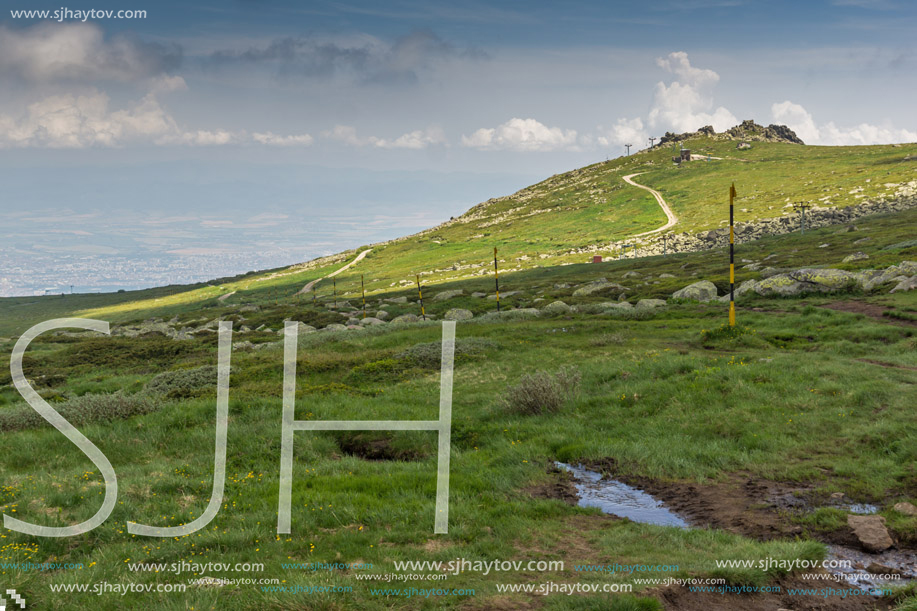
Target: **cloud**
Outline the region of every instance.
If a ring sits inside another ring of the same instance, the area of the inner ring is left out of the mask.
[[[730,111],[721,106],[710,112],[713,106],[712,91],[719,80],[719,75],[712,70],[692,67],[686,52],[672,52],[665,58],[656,58],[657,65],[675,76],[677,80],[667,85],[663,82],[656,83],[653,106],[648,116],[648,123],[651,128],[671,129],[677,132],[692,131],[704,125],[711,125],[718,131],[723,131],[737,124],[738,120]]]
[[[577,132],[573,130],[566,130],[556,127],[548,127],[534,119],[513,118],[495,128],[480,128],[469,136],[462,135],[462,144],[467,147],[489,150],[540,151],[571,150],[577,148]]]
[[[91,23],[40,23],[31,27],[16,30],[0,25],[0,75],[17,77],[32,82],[68,81],[73,82],[113,81],[126,82],[142,80],[162,74],[178,67],[182,60],[182,48],[176,44],[164,45],[122,35],[106,40],[100,27]]]
[[[372,136],[363,138],[358,136],[356,128],[351,126],[337,125],[331,130],[322,133],[325,138],[338,141],[350,146],[359,147],[371,147],[389,149],[399,148],[420,150],[432,145],[441,145],[447,143],[443,130],[437,127],[431,127],[424,130],[417,130],[404,134],[397,138],[391,140]]]
[[[413,84],[440,62],[455,59],[486,59],[486,53],[472,49],[460,49],[445,41],[430,30],[417,30],[390,43],[374,37],[364,36],[352,41],[332,41],[306,37],[287,37],[275,39],[265,46],[239,50],[219,50],[210,55],[208,64],[215,68],[233,65],[266,65],[272,67],[274,75],[281,78],[343,78],[365,83],[400,84]]]
[[[252,138],[255,142],[267,145],[278,146],[309,146],[314,142],[314,138],[308,134],[282,136],[270,132],[259,133],[257,132],[252,134]]]
[[[788,101],[772,104],[771,111],[774,121],[788,126],[808,144],[833,145],[859,145],[906,142],[917,142],[917,131],[911,131],[906,129],[862,123],[853,127],[845,128],[837,127],[833,121],[818,126],[811,114],[803,106]]]
[[[166,145],[171,144],[202,146],[229,144],[239,137],[224,130],[209,131],[205,130],[183,131],[172,116],[161,106],[152,92],[126,108],[113,111],[109,109],[110,98],[104,93],[94,89],[83,95],[66,94],[49,96],[29,105],[19,118],[0,113],[0,147],[36,147],[59,148],[114,147],[135,142]]]
[[[625,144],[632,144],[638,148],[641,148],[643,143],[647,141],[648,134],[645,130],[643,121],[639,118],[630,119],[620,118],[612,128],[605,129],[600,127],[597,141],[600,146],[621,146]]]

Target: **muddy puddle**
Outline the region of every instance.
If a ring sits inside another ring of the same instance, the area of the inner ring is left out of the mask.
[[[585,507],[597,507],[606,513],[641,523],[688,528],[689,524],[681,517],[670,510],[662,503],[643,491],[613,479],[603,478],[601,474],[587,469],[581,465],[573,466],[556,461],[555,466],[572,474],[579,497],[579,505]]]
[[[906,551],[890,550],[876,554],[867,553],[844,546],[829,545],[826,560],[829,564],[828,571],[834,575],[839,582],[877,594],[882,594],[878,589],[903,585],[917,579],[917,555]]]
[[[577,493],[579,506],[600,508],[604,513],[630,519],[635,522],[691,529],[692,524],[652,495],[641,489],[603,475],[580,465],[575,466],[555,461],[555,467],[571,474]],[[879,554],[867,553],[845,545],[829,545],[825,568],[834,576],[837,586],[859,589],[881,595],[880,589],[904,585],[917,579],[917,553],[892,549]],[[879,509],[876,505],[850,502],[840,497],[828,505],[853,514],[868,515],[877,513]],[[789,494],[782,494],[775,499],[781,501],[775,504],[786,509],[805,512],[814,510],[805,500]],[[709,523],[691,512],[690,506],[675,499],[675,508],[686,510],[694,525],[735,530],[726,524]],[[783,538],[792,533],[781,533]]]

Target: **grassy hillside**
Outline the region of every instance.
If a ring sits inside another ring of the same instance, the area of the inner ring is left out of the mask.
[[[747,216],[777,214],[799,178],[815,170],[840,205],[858,202],[854,186],[914,181],[913,146],[834,149],[765,143],[737,152],[735,144],[709,140],[711,155],[739,158],[674,167],[660,149],[558,176],[513,196],[481,205],[448,226],[383,246],[337,277],[339,297],[358,307],[359,276],[367,274],[369,315],[419,313],[414,287],[398,285],[418,270],[445,270],[424,276],[427,312],[439,318],[450,308],[468,308],[476,317],[459,323],[453,406],[449,534],[433,535],[437,440],[429,432],[296,432],[291,536],[277,536],[283,351],[277,331],[288,318],[320,327],[360,313],[329,308],[330,281],[320,285],[316,302],[299,288],[353,261],[356,251],[304,266],[184,287],[121,294],[0,300],[0,352],[9,356],[14,338],[34,322],[73,313],[122,324],[156,316],[194,330],[192,340],[172,340],[156,330],[130,337],[49,335],[34,342],[24,362],[26,375],[41,394],[105,452],[119,475],[119,504],[105,525],[77,538],[39,539],[5,531],[0,576],[35,608],[266,609],[565,609],[660,610],[667,599],[662,587],[634,583],[627,575],[577,571],[578,564],[665,564],[670,568],[638,577],[724,579],[729,586],[829,586],[780,570],[717,568],[717,560],[813,560],[826,556],[825,542],[851,544],[845,513],[830,496],[877,505],[900,549],[917,549],[917,518],[893,510],[897,501],[917,501],[914,473],[917,432],[917,292],[860,291],[779,299],[749,296],[739,301],[739,329],[726,330],[724,304],[673,303],[654,309],[608,310],[609,295],[573,293],[600,277],[622,284],[627,300],[662,298],[698,279],[727,287],[727,253],[719,250],[589,264],[536,256],[622,231],[644,231],[666,220],[647,193],[621,184],[620,176],[647,169],[640,181],[664,192],[687,229],[717,226],[723,211],[696,193],[736,181]],[[304,334],[298,347],[297,419],[436,419],[439,388],[439,322]],[[93,515],[102,497],[102,477],[86,458],[24,404],[0,370],[0,428],[7,457],[0,464],[0,511],[47,526],[71,524]],[[858,219],[855,232],[842,225],[764,239],[737,247],[738,281],[761,277],[763,267],[882,268],[917,258],[917,210]],[[553,461],[581,462],[647,489],[688,512],[697,528],[686,530],[633,523],[569,504],[573,485],[553,468]],[[151,539],[128,534],[125,521],[171,526],[191,521],[206,508],[212,487],[217,318],[234,322],[226,491],[219,515],[203,530],[183,538]],[[361,576],[396,574],[395,561],[455,560],[563,560],[565,568],[448,575],[426,568],[415,582],[371,582]],[[914,603],[906,591],[891,598],[757,597],[763,607],[881,609]],[[578,310],[495,316],[496,301],[470,294],[494,292],[488,257],[495,242],[515,272],[502,276],[503,307],[540,307],[560,299]],[[505,584],[633,584],[631,594],[541,595],[500,591]],[[55,592],[61,584],[189,585],[186,593],[101,594]],[[178,563],[264,563],[261,571],[141,570],[135,564]],[[272,582],[201,586],[187,583],[203,576],[224,579],[268,579]],[[559,372],[575,391],[553,398],[544,381]],[[11,563],[75,563],[83,568],[25,570]],[[726,596],[705,608],[744,609],[744,600]],[[406,587],[450,590],[430,597],[393,592]],[[302,563],[356,563],[360,568],[305,568]],[[859,250],[870,258],[842,264],[844,257]],[[444,301],[434,296],[445,289],[464,292]],[[513,401],[520,393],[537,397],[532,405]],[[899,188],[877,185],[870,198]],[[461,261],[483,267],[452,271]]]
[[[570,249],[609,242],[664,225],[665,215],[648,192],[623,183],[621,176],[646,171],[636,180],[661,192],[680,219],[673,232],[689,232],[718,227],[728,218],[727,187],[734,181],[739,194],[736,221],[743,222],[780,215],[788,203],[802,200],[823,205],[846,206],[881,198],[890,198],[915,186],[907,183],[917,180],[917,144],[858,147],[817,147],[775,142],[754,142],[750,150],[737,150],[735,142],[701,137],[683,143],[694,151],[723,159],[688,163],[677,166],[671,162],[672,149],[659,147],[551,177],[509,196],[487,201],[440,227],[375,247],[364,260],[337,277],[339,293],[352,297],[359,292],[360,275],[364,275],[369,295],[413,284],[417,273],[429,285],[491,274],[494,247],[498,247],[503,272],[584,261],[583,255],[566,255]],[[369,246],[363,246],[335,257],[284,271],[276,270],[206,285],[98,296],[24,298],[0,300],[0,334],[13,334],[26,323],[72,312],[120,321],[151,310],[167,316],[206,304],[218,296],[234,292],[223,304],[257,303],[277,299],[290,301],[303,285],[341,267]],[[331,296],[331,281],[320,284],[317,290],[322,298]]]

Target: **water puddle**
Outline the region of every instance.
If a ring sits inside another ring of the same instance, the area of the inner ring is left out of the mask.
[[[640,490],[613,479],[604,479],[600,473],[586,469],[582,465],[574,466],[555,461],[556,466],[571,473],[575,480],[575,485],[580,499],[578,505],[584,507],[597,507],[606,513],[641,523],[688,528],[689,524],[682,518],[665,507],[662,502]]]
[[[880,588],[885,588],[904,585],[917,578],[917,555],[903,551],[891,550],[876,554],[872,554],[841,546],[829,545],[826,560],[831,564],[837,565],[828,569],[838,580],[846,583],[848,587],[855,587],[876,594],[882,594]]]

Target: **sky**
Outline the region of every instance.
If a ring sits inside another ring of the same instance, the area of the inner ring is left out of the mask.
[[[842,0],[805,2],[722,0],[623,2],[300,1],[108,2],[56,6],[33,0],[0,1],[0,295],[30,293],[75,283],[84,290],[133,288],[279,266],[413,232],[458,215],[480,201],[505,194],[554,174],[647,146],[647,138],[712,125],[720,132],[746,119],[789,125],[807,143],[824,145],[917,142],[917,118],[912,109],[917,92],[917,6],[904,0]],[[153,274],[152,260],[168,272]]]

